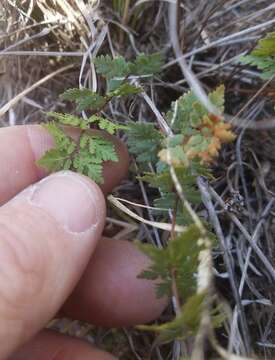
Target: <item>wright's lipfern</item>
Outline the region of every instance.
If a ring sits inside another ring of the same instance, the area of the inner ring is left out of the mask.
[[[207,313],[211,319],[211,328],[219,326],[223,319],[221,309],[215,306],[213,301],[214,297],[211,280],[211,255],[210,251],[215,237],[208,229],[208,225],[193,212],[191,205],[197,205],[201,203],[201,197],[196,184],[197,176],[211,177],[209,167],[218,157],[222,144],[233,141],[235,137],[230,124],[225,123],[222,118],[224,103],[224,87],[220,86],[209,94],[209,99],[219,112],[220,116],[209,113],[199,101],[192,91],[185,94],[172,104],[171,110],[166,114],[166,118],[174,134],[166,137],[151,124],[133,123],[128,129],[128,141],[130,152],[135,156],[140,168],[146,170],[140,179],[148,183],[159,190],[160,196],[154,200],[155,214],[161,220],[167,221],[172,220],[172,224],[185,226],[185,231],[179,234],[172,231],[166,247],[162,248],[156,248],[151,244],[140,245],[140,249],[149,256],[152,261],[151,266],[142,272],[141,277],[147,279],[154,279],[157,283],[157,296],[172,295],[176,303],[177,313],[175,319],[165,324],[157,325],[141,326],[140,329],[158,332],[160,341],[168,341],[176,339],[184,339],[197,333],[201,325],[202,317],[208,303]],[[201,262],[205,255],[209,260],[208,266]],[[183,190],[182,198],[177,187]],[[150,144],[152,151],[148,151],[148,144]],[[150,161],[150,167],[144,166]]]
[[[69,115],[63,114],[51,113],[51,116],[56,120],[43,125],[53,137],[55,143],[55,147],[46,152],[44,156],[38,161],[38,165],[52,172],[62,170],[72,170],[88,176],[98,183],[103,183],[102,170],[102,164],[106,161],[113,161],[117,162],[118,158],[115,149],[114,144],[101,136],[88,131],[89,124],[97,122],[100,125],[104,119],[98,118],[94,118],[86,120]],[[64,125],[81,129],[79,137],[77,140],[66,134],[65,130],[60,125]],[[113,123],[111,127],[108,123],[105,127],[111,133],[120,128],[121,127]]]
[[[87,112],[85,117],[53,112],[47,113],[53,120],[43,125],[52,136],[55,144],[54,148],[46,152],[44,156],[38,161],[38,165],[46,169],[51,172],[60,170],[69,169],[80,173],[86,175],[99,184],[103,182],[102,170],[104,162],[109,161],[117,162],[118,158],[113,143],[98,133],[96,134],[90,131],[90,127],[95,127],[112,135],[119,130],[126,130],[127,126],[116,123],[101,116],[101,112],[110,101],[115,97],[134,95],[142,91],[141,87],[130,83],[128,79],[130,75],[137,76],[141,75],[150,76],[159,71],[162,64],[162,57],[158,54],[147,55],[141,54],[132,62],[127,62],[123,57],[118,57],[113,59],[109,56],[101,56],[95,59],[95,64],[97,73],[104,77],[107,83],[107,89],[104,95],[100,94],[89,89],[70,89],[66,91],[61,95],[62,99],[75,102],[77,112]],[[67,128],[74,128],[79,130],[79,134],[77,138],[71,136]]]
[[[194,92],[189,92],[178,99],[172,106],[172,110],[168,112],[167,116],[173,130],[177,131],[177,137],[167,138],[167,148],[162,150],[159,155],[162,161],[168,163],[169,151],[171,155],[173,165],[188,164],[193,159],[198,159],[203,163],[210,164],[218,157],[222,144],[235,140],[235,135],[231,130],[231,125],[224,122],[221,116],[210,114],[196,98]],[[222,85],[209,94],[209,99],[217,109],[222,114],[224,110],[224,86]]]
[[[177,316],[171,321],[160,325],[144,326],[140,328],[158,332],[161,341],[169,341],[195,335],[199,331],[206,309],[211,321],[211,328],[221,324],[221,311],[214,305],[211,278],[211,249],[213,237],[204,221],[197,216],[191,206],[202,203],[196,183],[197,176],[211,177],[209,167],[218,157],[222,144],[233,141],[235,137],[230,125],[225,123],[222,117],[224,102],[224,87],[221,86],[209,94],[209,99],[217,109],[219,116],[209,113],[191,91],[180,97],[166,114],[167,121],[171,128],[173,135],[167,137],[150,122],[129,122],[125,125],[116,123],[104,117],[103,112],[106,105],[116,97],[133,96],[144,90],[131,80],[138,78],[141,85],[146,78],[160,72],[163,61],[159,54],[146,55],[142,54],[132,61],[127,61],[122,57],[101,56],[94,60],[97,73],[106,82],[106,92],[100,94],[87,89],[69,89],[61,96],[64,100],[76,102],[76,112],[82,112],[83,116],[52,112],[48,114],[53,120],[44,125],[54,139],[55,147],[47,152],[37,163],[50,171],[70,169],[88,176],[99,184],[103,182],[102,169],[105,161],[118,161],[118,157],[112,142],[98,132],[90,130],[95,127],[112,135],[121,130],[127,132],[129,151],[134,156],[142,174],[141,179],[159,191],[159,195],[153,203],[157,209],[156,215],[160,220],[171,221],[172,228],[167,245],[161,249],[148,244],[139,244],[140,249],[151,258],[151,265],[140,274],[141,278],[157,281],[156,293],[159,297],[173,295],[176,305]],[[71,136],[70,128],[77,129],[77,136]],[[176,232],[180,228],[184,231]]]

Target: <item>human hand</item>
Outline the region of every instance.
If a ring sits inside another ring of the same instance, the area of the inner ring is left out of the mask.
[[[71,338],[49,331],[41,329],[59,312],[73,319],[84,320],[100,326],[124,326],[147,322],[157,317],[166,305],[166,300],[156,300],[153,283],[149,281],[137,279],[137,275],[148,265],[148,259],[134,248],[130,242],[105,239],[100,239],[105,220],[105,205],[104,196],[98,186],[85,177],[69,172],[62,172],[40,179],[45,175],[36,167],[35,162],[44,152],[52,146],[52,141],[48,133],[38,126],[20,126],[0,129],[0,225],[0,359],[36,359],[43,360],[55,358],[62,359],[92,359],[96,360],[113,359],[111,355],[96,349],[81,340]],[[128,167],[128,156],[124,147],[116,143],[120,159],[119,163],[110,163],[105,166],[103,191],[108,192],[126,175]]]

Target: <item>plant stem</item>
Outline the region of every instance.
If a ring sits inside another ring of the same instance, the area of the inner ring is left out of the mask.
[[[132,0],[125,0],[125,4],[123,14],[122,21],[122,25],[125,26],[126,26],[128,22],[128,18],[130,2]],[[124,30],[122,29],[120,29],[119,42],[120,45],[122,45],[124,38]]]

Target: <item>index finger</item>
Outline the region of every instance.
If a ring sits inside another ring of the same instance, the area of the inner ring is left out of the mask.
[[[53,146],[53,140],[49,133],[39,125],[20,126],[8,127],[0,129],[0,205],[6,202],[22,190],[31,184],[42,178],[45,174],[37,167],[36,162],[43,154]],[[103,167],[104,181],[102,188],[103,192],[107,193],[125,177],[128,171],[129,159],[127,151],[124,145],[116,138],[112,136],[119,158],[119,162],[106,162]]]

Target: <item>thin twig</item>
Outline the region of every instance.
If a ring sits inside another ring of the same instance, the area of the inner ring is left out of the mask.
[[[223,255],[227,271],[229,275],[229,279],[233,293],[239,312],[243,338],[242,339],[244,343],[247,354],[251,353],[251,342],[247,323],[244,311],[238,291],[234,277],[231,260],[229,256],[228,250],[223,233],[222,229],[215,210],[214,206],[212,202],[207,183],[200,176],[197,181],[201,194],[202,200],[205,206],[208,211],[210,220],[213,227],[217,236],[220,241],[220,245]]]
[[[7,103],[1,108],[0,109],[0,117],[1,117],[8,111],[19,101],[25,96],[35,89],[55,76],[74,67],[76,65],[74,64],[69,64],[47,75],[17,95]]]
[[[275,281],[275,272],[274,268],[257,244],[254,243],[251,236],[239,220],[233,213],[229,212],[227,212],[228,215],[233,222],[239,229],[252,248],[259,258],[263,264],[270,275],[273,281]],[[226,209],[226,206],[224,202],[212,187],[208,187],[211,194],[216,201],[221,205],[223,209]]]

